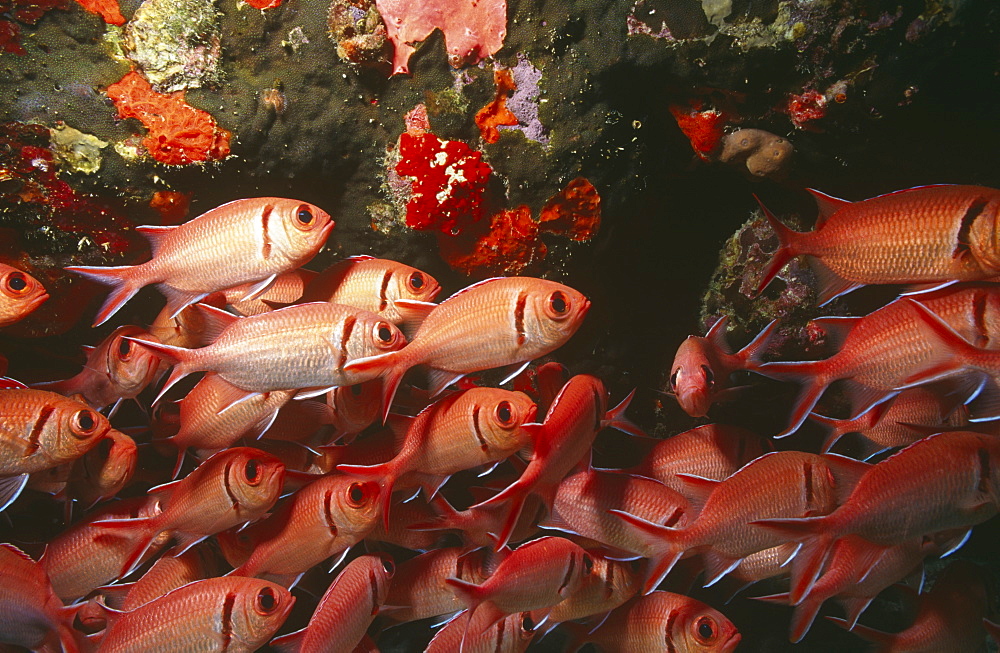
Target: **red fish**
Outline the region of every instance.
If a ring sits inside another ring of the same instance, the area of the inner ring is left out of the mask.
[[[412,312],[413,302],[427,303],[433,301],[441,289],[437,281],[429,275],[415,268],[395,261],[367,256],[352,256],[329,267],[308,284],[301,301],[323,301],[352,306],[376,313],[396,325],[401,325],[405,321],[404,314],[408,315]],[[424,313],[432,306],[426,306],[419,312]],[[401,299],[403,304],[396,305]],[[402,307],[410,307],[409,311]]]
[[[215,208],[179,226],[146,226],[136,229],[150,240],[153,255],[150,261],[134,266],[110,267],[69,267],[65,268],[113,288],[95,318],[95,326],[102,324],[144,286],[154,283],[166,295],[172,316],[209,294],[246,283],[257,283],[243,299],[249,299],[265,291],[281,273],[296,269],[310,260],[322,247],[334,225],[329,215],[317,207],[297,200],[268,197],[235,200]]]
[[[116,496],[132,478],[135,472],[138,460],[138,449],[134,440],[112,428],[104,440],[74,463],[65,490],[67,499],[79,501],[86,510],[100,501]]]
[[[276,305],[288,305],[301,301],[307,284],[317,276],[316,272],[304,269],[298,269],[280,274],[269,288],[251,299],[243,299],[252,293],[255,284],[247,284],[227,289],[223,293],[226,304],[239,314],[243,316],[256,315],[273,310]]]
[[[642,434],[624,415],[633,395],[628,396],[615,408],[607,410],[607,392],[602,381],[596,377],[588,375],[576,375],[568,381],[551,405],[539,430],[534,436],[531,461],[518,480],[489,500],[479,503],[476,507],[493,506],[509,502],[510,509],[502,531],[498,535],[497,548],[506,544],[520,516],[523,505],[529,495],[536,494],[547,508],[551,509],[559,483],[575,466],[590,467],[591,446],[598,432],[608,426],[634,434]]]
[[[383,420],[404,373],[414,365],[425,364],[430,368],[430,390],[432,397],[465,374],[510,365],[521,365],[555,350],[567,341],[578,329],[591,303],[578,291],[556,282],[526,277],[490,278],[470,286],[451,296],[429,312],[406,347],[397,351],[352,361],[344,367],[346,372],[380,376],[383,380]]]
[[[636,467],[629,470],[633,474],[650,477],[687,496],[688,485],[676,477],[679,473],[720,481],[727,478],[751,461],[772,450],[769,440],[740,427],[722,424],[707,424],[672,436],[658,442]]]
[[[882,631],[863,625],[857,625],[849,630],[877,645],[879,651],[891,653],[910,653],[940,651],[974,651],[983,650],[987,631],[983,624],[991,609],[991,596],[984,581],[985,570],[977,565],[961,560],[952,563],[943,571],[929,592],[919,597],[913,596],[918,602],[918,612],[910,626],[901,632],[891,633]],[[846,628],[848,624],[844,619],[829,617],[831,621]]]
[[[97,523],[108,528],[140,531],[139,543],[123,567],[122,576],[127,575],[141,559],[148,544],[152,543],[160,533],[168,531],[180,542],[180,552],[211,535],[259,519],[275,504],[282,489],[284,477],[284,465],[275,457],[263,451],[246,447],[234,447],[218,453],[205,461],[185,478],[150,490],[161,501],[161,512],[145,519],[108,520]]]
[[[54,591],[44,569],[26,554],[12,545],[4,543],[0,545],[0,642],[34,650],[75,652],[80,649],[82,634],[74,630],[72,623],[75,610],[64,606]]]
[[[536,406],[524,393],[492,388],[474,388],[449,395],[433,404],[411,420],[404,420],[407,426],[400,449],[390,461],[374,466],[339,465],[337,469],[353,475],[381,478],[382,513],[385,526],[389,523],[390,496],[396,481],[406,474],[415,472],[432,478],[425,485],[440,484],[440,480],[460,471],[501,461],[528,444],[532,432],[524,426],[535,418]],[[430,487],[428,495],[436,494],[436,487]]]
[[[43,285],[25,272],[5,264],[0,264],[0,327],[8,326],[19,321],[31,313],[50,297]]]
[[[690,336],[680,345],[675,356],[669,381],[670,389],[685,412],[694,417],[704,417],[712,405],[724,397],[732,388],[730,378],[733,373],[742,370],[755,371],[762,362],[761,356],[777,323],[773,322],[742,349],[733,353],[726,339],[728,317],[719,318],[704,337]]]
[[[469,616],[471,620],[482,603],[487,602],[501,613],[497,618],[507,614],[550,608],[574,593],[594,569],[593,558],[581,547],[567,539],[559,537],[542,537],[522,545],[501,561],[494,572],[481,584],[476,584],[456,578],[450,578],[446,581],[469,608]]]
[[[524,653],[536,634],[536,622],[529,612],[516,613],[504,616],[498,620],[489,612],[484,610],[473,614],[465,612],[449,622],[434,635],[423,653],[454,653],[459,650],[463,653]]]
[[[314,481],[295,493],[267,519],[251,526],[243,531],[252,548],[247,558],[230,573],[235,576],[253,576],[268,575],[290,584],[311,567],[336,554],[342,554],[372,531],[379,514],[379,485],[372,482],[360,482],[345,475],[331,474]]]
[[[783,544],[787,540],[755,522],[772,517],[802,517],[832,513],[850,493],[856,482],[872,466],[835,455],[822,456],[805,452],[783,451],[763,455],[722,482],[690,477],[691,484],[701,486],[705,494],[704,505],[697,517],[684,527],[669,528],[616,509],[612,511],[634,527],[637,536],[647,537],[652,569],[643,590],[647,593],[655,588],[683,554],[701,552],[705,565],[706,585],[711,585],[735,567],[748,555]]]
[[[110,592],[117,592],[121,598],[120,606],[108,605],[127,612],[158,598],[173,590],[193,582],[220,575],[222,570],[217,556],[206,543],[194,547],[177,556],[161,556],[141,578],[134,582],[110,586],[100,590],[106,598]]]
[[[335,430],[334,439],[341,439],[345,441],[352,441],[353,437],[375,422],[380,416],[381,381],[373,380],[362,383],[346,386],[339,386],[328,392],[326,398],[327,403],[332,410],[331,423]]]
[[[159,360],[147,351],[133,344],[126,336],[156,339],[150,334],[136,326],[121,326],[95,347],[87,349],[87,359],[82,370],[71,378],[51,383],[37,384],[37,388],[53,391],[66,396],[81,394],[90,406],[96,409],[114,405],[109,415],[113,417],[122,399],[133,399],[152,382],[156,374]]]
[[[283,624],[296,600],[285,588],[264,580],[228,576],[192,582],[129,612],[116,612],[106,608],[108,624],[99,644],[101,653],[121,653],[137,651],[166,653],[181,650],[220,651],[253,651],[263,646]]]
[[[1000,440],[991,436],[968,432],[944,432],[921,440],[873,466],[862,476],[845,502],[829,514],[801,519],[766,519],[756,523],[785,538],[803,542],[803,549],[796,557],[796,563],[802,565],[803,573],[793,583],[790,597],[795,603],[809,591],[837,539],[853,533],[873,543],[888,546],[898,545],[922,536],[951,529],[968,529],[1000,512]]]
[[[207,347],[188,349],[138,340],[134,341],[176,365],[161,391],[160,396],[181,378],[196,371],[212,371],[231,384],[246,391],[246,396],[276,390],[319,390],[305,394],[319,394],[334,386],[359,383],[377,377],[377,370],[364,373],[347,369],[348,362],[382,352],[397,350],[407,343],[399,329],[375,314],[345,306],[319,302],[292,306],[256,316],[241,318],[207,306],[200,306],[200,310],[214,321],[214,330],[219,334]]]
[[[615,609],[637,594],[641,585],[640,569],[643,563],[639,560],[621,561],[592,555],[594,563],[594,570],[574,593],[548,611],[546,622],[553,624],[582,619],[596,615],[603,615]],[[532,615],[537,624],[546,617],[545,610],[539,610]]]
[[[912,188],[853,203],[811,191],[819,206],[820,215],[815,232],[799,233],[788,229],[761,204],[764,213],[781,242],[758,286],[758,292],[764,289],[791,258],[803,254],[812,256],[812,268],[818,279],[820,306],[862,284],[918,283],[992,279],[1000,275],[1000,255],[993,236],[1000,207],[1000,191],[980,186],[938,185]]]
[[[701,602],[682,595],[659,591],[631,600],[617,609],[593,632],[577,637],[577,643],[592,642],[602,651],[685,652],[710,652],[731,653],[740,642],[741,636],[736,628],[724,615]]]
[[[273,639],[269,645],[282,653],[351,653],[362,639],[386,598],[395,567],[393,561],[387,556],[366,555],[354,559],[344,567],[321,598],[306,628]]]

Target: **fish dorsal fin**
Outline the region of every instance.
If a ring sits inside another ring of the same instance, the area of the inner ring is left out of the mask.
[[[437,307],[437,303],[406,299],[395,299],[394,305],[402,320],[400,328],[408,341],[411,341],[418,330],[420,326],[433,309]]]
[[[197,310],[204,323],[202,331],[203,335],[207,342],[214,342],[224,330],[242,319],[243,319],[224,310],[203,303],[199,303],[194,305],[195,310]]]
[[[357,254],[341,259],[344,261],[356,261],[354,262],[362,261],[375,260],[376,257],[370,255],[364,254]]]
[[[720,351],[726,352],[730,352],[729,344],[726,335],[728,330],[728,326],[730,321],[728,315],[722,315],[710,328],[704,337],[710,344]]]
[[[820,229],[829,217],[845,206],[852,204],[850,201],[834,197],[814,189],[806,189],[813,197],[816,202],[819,213],[816,221],[815,230]]]
[[[721,481],[710,479],[700,476],[684,473],[674,474],[678,480],[680,480],[684,488],[683,494],[693,503],[700,505],[704,505],[711,493],[720,485]]]
[[[167,238],[178,225],[159,226],[155,225],[146,225],[136,227],[136,231],[142,235],[149,241],[152,255],[155,257]]]

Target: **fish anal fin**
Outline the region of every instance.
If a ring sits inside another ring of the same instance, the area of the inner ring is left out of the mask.
[[[6,509],[9,505],[15,501],[25,487],[29,478],[29,474],[19,474],[21,475],[11,476],[0,479],[0,512]]]
[[[428,390],[431,397],[435,397],[445,390],[448,386],[462,378],[464,374],[433,368],[427,368]]]
[[[280,653],[296,653],[300,650],[306,629],[303,628],[297,631],[283,635],[274,639],[269,642],[269,646]]]
[[[831,269],[827,264],[817,257],[811,257],[808,265],[816,280],[817,305],[822,307],[835,299],[860,287],[864,284],[844,278]]]
[[[277,280],[278,276],[278,273],[274,273],[264,279],[249,287],[239,301],[244,302],[251,301],[259,297],[272,287]]]
[[[742,562],[742,558],[735,558],[722,553],[714,549],[710,549],[702,553],[702,558],[704,566],[704,587],[709,587],[713,585],[734,569]]]
[[[873,597],[840,597],[836,599],[841,605],[845,612],[848,629],[854,629],[860,616],[873,601]]]
[[[826,619],[851,632],[877,645],[880,650],[892,650],[892,646],[897,635],[859,624],[849,627],[847,620],[838,617],[826,616]]]

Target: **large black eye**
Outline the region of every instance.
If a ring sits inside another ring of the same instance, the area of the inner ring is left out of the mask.
[[[670,377],[669,381],[671,389],[675,391],[677,387],[677,381],[680,368],[674,370]]]
[[[247,482],[254,483],[258,480],[259,474],[259,462],[255,459],[251,459],[246,464],[244,472]]]
[[[703,371],[707,385],[711,387],[714,386],[715,379],[714,378],[714,374],[712,370],[709,366],[703,364],[701,367]]]
[[[499,403],[496,408],[496,416],[499,423],[504,426],[512,424],[513,414],[511,403],[505,400]]]
[[[265,614],[272,612],[277,607],[278,601],[272,588],[269,587],[265,587],[260,590],[257,596],[257,608],[260,613]]]
[[[297,210],[296,217],[301,225],[308,225],[312,223],[314,219],[314,215],[309,207],[305,205],[301,205]]]
[[[525,632],[530,632],[534,630],[535,624],[532,619],[529,613],[525,612],[527,613],[523,613],[521,624],[522,630]]]
[[[365,493],[361,483],[354,483],[349,487],[348,497],[350,502],[354,505],[360,505],[363,501],[365,497]]]
[[[701,616],[697,622],[696,627],[698,636],[703,642],[708,643],[715,638],[716,632],[716,625],[714,619],[708,616]]]
[[[27,280],[24,274],[20,272],[13,272],[8,275],[7,281],[7,285],[9,289],[17,293],[23,292],[27,288],[28,284]]]
[[[377,339],[384,344],[391,344],[395,338],[395,333],[387,322],[379,322],[375,328],[375,334]]]
[[[394,564],[391,560],[387,558],[383,558],[382,561],[384,571],[390,575],[394,574],[394,568],[395,570]]]
[[[589,575],[592,572],[594,564],[592,558],[588,555],[584,555],[583,561],[584,563],[585,573]]]
[[[425,283],[424,275],[421,272],[417,271],[411,274],[408,280],[408,284],[412,290],[418,291],[424,287]]]
[[[132,345],[131,341],[124,338],[119,339],[118,351],[119,357],[123,359],[127,359],[131,353]]]
[[[362,384],[355,384],[350,387],[351,394],[355,397],[360,397],[363,391]]]
[[[97,426],[97,420],[93,412],[89,410],[81,410],[74,415],[73,424],[73,430],[82,435],[89,434]]]
[[[549,304],[552,310],[555,315],[564,315],[568,309],[568,303],[564,293],[560,291],[554,291],[549,299]]]

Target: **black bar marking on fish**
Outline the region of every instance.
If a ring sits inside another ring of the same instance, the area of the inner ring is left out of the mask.
[[[262,224],[262,240],[263,244],[262,249],[262,256],[264,260],[268,259],[270,255],[272,247],[268,231],[269,222],[269,218],[274,208],[272,204],[268,204],[263,207],[261,218]]]
[[[671,528],[675,526],[684,513],[684,509],[681,507],[677,507],[668,517],[663,523],[662,525],[666,527]]]
[[[814,497],[814,493],[812,473],[812,463],[806,462],[803,467],[805,490],[805,500],[807,506],[811,506]]]
[[[990,459],[989,452],[985,449],[981,448],[977,450],[979,462],[979,479],[977,489],[980,493],[989,493],[990,467]]]
[[[973,223],[982,213],[984,208],[989,204],[989,200],[982,197],[977,197],[969,206],[962,217],[961,224],[957,236],[955,247],[952,254],[953,258],[958,258],[963,255],[970,252],[970,247],[969,234]]]
[[[35,422],[28,438],[29,444],[26,455],[33,455],[40,447],[40,438],[46,424],[52,414],[55,410],[55,406],[46,404],[41,410],[38,418]]]
[[[235,461],[229,461],[226,465],[223,474],[223,478],[225,490],[234,508],[238,507],[239,502],[237,498],[234,494],[230,482],[230,470],[234,462]]]
[[[985,290],[978,290],[974,293],[973,302],[973,315],[976,332],[976,346],[980,348],[986,348],[989,343],[989,334],[986,327],[986,312],[988,296]]]
[[[231,642],[233,634],[232,629],[232,620],[233,610],[237,596],[236,592],[231,592],[226,595],[224,602],[221,621],[222,650],[227,650]]]
[[[369,581],[371,596],[371,615],[373,616],[377,614],[379,609],[378,594],[378,585],[376,575],[369,569]]]
[[[333,490],[328,490],[324,496],[324,514],[327,526],[329,530],[335,538],[338,534],[338,528],[331,511],[331,503],[333,494]]]
[[[675,608],[670,611],[667,617],[665,629],[665,641],[668,653],[678,653],[674,643],[674,637],[673,630],[678,614],[678,610]]]
[[[604,600],[610,600],[614,592],[613,590],[614,584],[615,567],[610,560],[606,560],[605,565],[606,569],[604,579]]]
[[[391,269],[386,271],[383,277],[379,293],[379,312],[384,310],[388,307],[387,289],[393,273]]]
[[[560,585],[559,590],[560,596],[563,590],[567,587],[571,579],[573,572],[575,568],[576,558],[576,554],[571,554],[569,564],[565,575],[561,585]]]
[[[338,369],[342,370],[346,364],[348,355],[347,346],[352,332],[357,320],[357,316],[353,314],[350,314],[345,321],[340,344],[340,359],[338,363]]]
[[[483,452],[489,453],[488,445],[483,436],[479,418],[481,407],[477,405],[473,409],[472,417],[473,421],[474,431],[476,437]]]
[[[507,618],[503,618],[496,623],[495,626],[497,630],[496,637],[496,642],[494,650],[497,653],[504,650],[503,645],[505,634]]]
[[[524,319],[527,297],[527,293],[523,292],[518,295],[515,308],[514,316],[515,320],[516,342],[519,347],[526,342],[526,334],[524,328]]]

